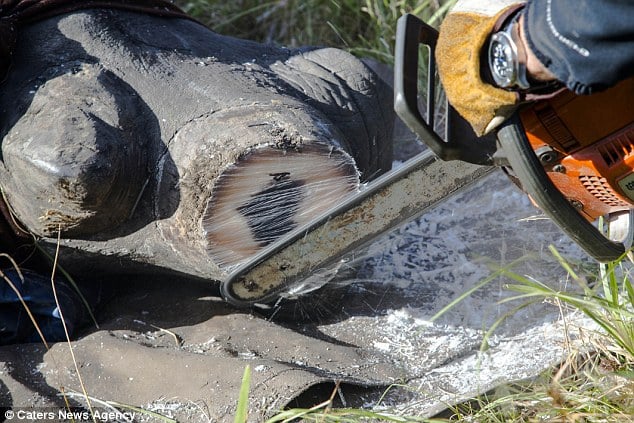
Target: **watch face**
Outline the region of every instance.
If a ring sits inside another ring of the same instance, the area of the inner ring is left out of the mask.
[[[506,88],[515,84],[516,78],[515,63],[517,59],[513,46],[513,42],[505,31],[493,34],[489,47],[489,65],[493,79],[499,87]]]

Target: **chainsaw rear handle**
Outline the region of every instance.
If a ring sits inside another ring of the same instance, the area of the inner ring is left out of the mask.
[[[395,52],[394,107],[397,114],[412,131],[442,160],[458,160],[481,165],[494,165],[493,156],[496,151],[496,141],[493,135],[477,137],[467,122],[445,101],[446,112],[445,133],[444,139],[434,129],[434,118],[436,111],[436,73],[434,55],[438,34],[436,30],[411,14],[407,14],[398,19]],[[427,46],[429,50],[426,96],[426,119],[418,108],[419,50],[421,44]]]
[[[545,213],[572,239],[590,255],[598,261],[603,262],[615,261],[623,257],[628,248],[624,243],[610,240],[597,228],[578,212],[571,203],[555,186],[551,181],[538,158],[531,147],[519,117],[516,115],[511,118],[498,130],[497,135],[501,147],[514,173],[522,183],[522,187],[538,206]]]

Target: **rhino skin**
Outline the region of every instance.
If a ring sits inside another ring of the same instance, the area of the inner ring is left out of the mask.
[[[159,17],[108,9],[89,9],[48,19],[20,28],[9,74],[0,89],[1,139],[0,186],[15,217],[51,253],[60,244],[60,263],[75,274],[91,272],[170,272],[207,280],[220,280],[228,269],[214,260],[206,234],[205,221],[216,184],[226,170],[248,157],[274,152],[280,156],[280,172],[269,172],[273,179],[286,174],[283,168],[308,151],[319,152],[315,163],[328,160],[334,151],[358,185],[391,168],[392,95],[388,85],[358,59],[340,49],[313,47],[291,49],[223,36],[191,20]],[[277,227],[276,237],[286,231]]]

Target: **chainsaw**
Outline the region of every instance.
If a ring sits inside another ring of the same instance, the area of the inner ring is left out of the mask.
[[[578,96],[566,90],[549,99],[530,103],[522,107],[494,133],[478,138],[466,122],[444,101],[445,130],[442,136],[435,130],[436,100],[436,82],[434,53],[438,32],[409,13],[398,20],[395,57],[394,105],[396,113],[429,148],[406,162],[402,167],[385,174],[370,183],[364,189],[311,223],[284,236],[227,276],[220,287],[226,301],[241,306],[270,303],[281,297],[294,297],[320,287],[366,245],[384,233],[420,215],[447,197],[467,187],[496,168],[502,167],[540,209],[589,255],[600,262],[617,260],[629,252],[634,236],[634,109],[630,104],[634,96],[634,79],[627,80],[607,91],[589,96]],[[419,106],[419,53],[422,45],[428,50],[425,111],[421,113]]]

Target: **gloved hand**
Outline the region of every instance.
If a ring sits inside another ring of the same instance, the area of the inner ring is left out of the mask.
[[[523,1],[499,0],[459,0],[441,25],[435,54],[439,75],[449,102],[471,125],[478,136],[488,133],[511,115],[517,106],[518,98],[517,93],[498,88],[483,81],[481,74],[481,58],[488,47],[487,42],[497,22],[522,5]]]

